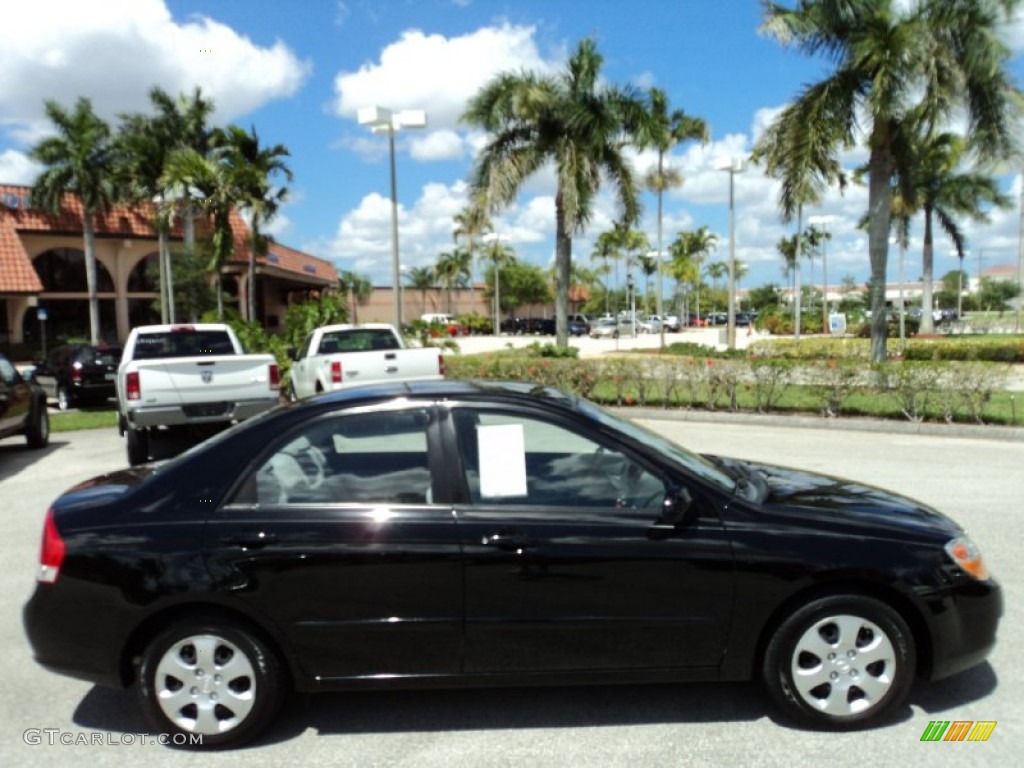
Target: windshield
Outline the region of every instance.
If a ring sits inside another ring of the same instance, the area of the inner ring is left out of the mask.
[[[614,416],[590,401],[580,398],[578,402],[579,411],[603,425],[616,430],[652,448],[682,465],[689,471],[731,492],[737,489],[737,482],[719,467],[706,459],[666,439],[654,432],[638,424]]]

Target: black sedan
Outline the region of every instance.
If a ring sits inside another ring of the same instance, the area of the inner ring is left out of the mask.
[[[286,405],[232,428],[172,460],[105,475],[73,488],[55,501],[46,517],[36,590],[24,610],[25,627],[37,662],[53,670],[105,685],[134,687],[159,732],[197,735],[207,747],[243,743],[267,726],[289,688],[305,691],[378,688],[760,679],[789,719],[817,727],[846,728],[872,724],[902,705],[916,675],[934,680],[980,663],[993,646],[1003,598],[973,543],[953,520],[916,502],[866,485],[791,469],[693,454],[582,399],[526,384],[433,382],[347,390]]]

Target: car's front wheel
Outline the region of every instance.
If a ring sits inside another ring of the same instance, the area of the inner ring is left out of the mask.
[[[911,632],[902,617],[888,605],[876,599],[857,595],[834,595],[816,599],[793,613],[783,621],[769,641],[764,659],[763,675],[770,695],[792,719],[806,725],[839,729],[859,727],[879,718],[900,705],[908,694],[915,674],[916,650]]]
[[[185,620],[171,626],[153,640],[142,655],[139,671],[137,691],[150,720],[159,731],[173,735],[172,743],[188,746],[215,747],[237,746],[257,736],[276,714],[284,694],[284,676],[278,658],[262,640],[242,625],[227,618]]]

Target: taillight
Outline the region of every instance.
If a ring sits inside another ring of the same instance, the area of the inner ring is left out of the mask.
[[[269,367],[269,385],[271,390],[278,390],[280,387],[280,376],[279,369],[276,363],[272,363]]]
[[[338,384],[342,383],[342,367],[340,361],[332,361],[331,366],[331,382],[334,384]]]
[[[126,381],[125,385],[126,397],[129,400],[141,400],[141,390],[139,372],[130,372],[126,374]]]
[[[72,364],[71,375],[71,380],[77,382],[81,382],[82,378],[82,366],[81,362],[76,362]]]
[[[438,356],[438,369],[439,373],[442,377],[446,375],[446,368],[443,354],[439,353]]]
[[[54,583],[59,575],[59,571],[64,559],[66,550],[65,544],[56,526],[54,518],[54,511],[50,507],[45,519],[40,558],[40,565],[36,580],[43,583]]]

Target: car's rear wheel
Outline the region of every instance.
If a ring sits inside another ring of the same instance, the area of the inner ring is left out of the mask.
[[[912,635],[905,621],[889,606],[873,598],[855,595],[834,595],[817,599],[796,611],[783,621],[770,640],[765,654],[763,674],[769,693],[788,716],[804,725],[839,729],[859,727],[879,718],[900,705],[908,694],[915,674],[916,652]]]
[[[261,639],[242,625],[228,618],[189,619],[172,625],[152,641],[141,656],[137,688],[142,704],[154,726],[163,733],[187,735],[173,739],[173,743],[190,746],[215,747],[237,746],[257,736],[275,715],[283,698],[285,677],[277,656]],[[192,735],[202,736],[201,743],[192,742]]]
[[[26,443],[30,449],[41,449],[48,444],[50,436],[50,425],[46,402],[44,397],[40,397],[33,403],[25,431]]]
[[[135,466],[146,463],[149,459],[149,438],[147,433],[143,431],[127,428],[125,433],[126,437],[126,446],[128,462],[131,466]]]

